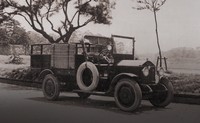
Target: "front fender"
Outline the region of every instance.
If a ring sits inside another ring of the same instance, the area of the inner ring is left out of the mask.
[[[128,77],[126,78],[137,78],[138,76],[134,74],[130,73],[121,73],[117,75],[112,79],[110,87],[107,93],[112,92],[113,91],[115,86],[120,79]]]

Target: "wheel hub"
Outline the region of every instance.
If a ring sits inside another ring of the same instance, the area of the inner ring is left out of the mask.
[[[48,80],[46,84],[46,89],[45,87],[46,93],[47,95],[52,96],[53,96],[54,92],[55,92],[55,88],[54,84],[52,80]]]
[[[131,106],[134,102],[134,98],[135,100],[134,94],[131,88],[127,87],[122,87],[119,92],[118,94],[119,96],[119,100],[121,103],[122,104],[126,106]]]

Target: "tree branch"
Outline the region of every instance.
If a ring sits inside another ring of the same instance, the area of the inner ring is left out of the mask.
[[[39,20],[38,18],[37,11],[34,15],[36,19],[36,21],[40,27],[42,31],[43,29],[44,31],[44,28],[42,24]]]
[[[69,1],[64,1],[66,2],[63,2],[62,6],[63,12],[65,16],[64,26],[65,25],[67,24],[68,21],[68,24],[71,24],[69,20],[68,13],[67,14],[68,5]]]
[[[153,4],[150,4],[150,2],[146,0],[145,1],[144,0],[145,4],[149,5],[149,8],[146,9],[150,9],[148,10],[153,11],[152,8],[153,10]]]
[[[59,34],[59,32],[58,31],[54,29],[54,25],[53,24],[49,18],[49,16],[52,4],[50,3],[49,2],[49,7],[46,13],[47,14],[46,18],[49,23],[50,23],[51,27],[51,29],[55,32]]]
[[[80,26],[80,11],[78,12],[77,25]],[[78,0],[78,6],[80,6],[80,0]]]
[[[93,16],[84,23],[83,24],[76,27],[74,28],[76,29],[80,28],[86,25],[90,22],[94,20],[96,18]]]
[[[165,5],[163,4],[167,1],[166,0],[162,0],[164,1],[161,1],[161,4],[157,6],[157,10],[158,9],[163,5]]]
[[[21,16],[22,16],[31,27],[32,25],[27,18],[27,17],[20,13],[17,14]]]
[[[73,16],[70,22],[71,23],[72,23],[75,17],[79,12],[81,10],[77,10]]]
[[[153,6],[154,8],[158,8],[157,7],[158,0],[155,0]]]
[[[17,12],[12,15],[18,15],[24,18],[33,29],[41,34],[47,39],[48,39],[50,43],[56,43],[62,40],[64,41],[62,42],[68,42],[69,39],[73,32],[77,29],[82,27],[86,25],[92,21],[100,19],[99,23],[105,23],[104,19],[107,19],[107,14],[101,13],[102,12],[103,12],[106,5],[102,4],[103,3],[108,4],[109,0],[108,2],[103,0],[104,1],[99,2],[99,5],[95,6],[90,6],[90,2],[94,0],[84,0],[82,4],[81,0],[77,0],[78,2],[78,7],[76,2],[75,8],[78,10],[74,11],[73,15],[69,17],[69,13],[68,12],[70,8],[69,7],[71,1],[73,2],[73,0],[49,0],[50,1],[42,0],[24,0],[24,2],[22,5],[20,2],[16,2],[16,0],[5,0],[8,4],[5,5],[9,6],[13,11]],[[63,12],[62,13],[65,17],[60,20],[61,24],[60,27],[56,28],[54,23],[52,19],[53,16],[59,12]],[[51,30],[55,33],[59,35],[59,38],[55,39],[45,31],[45,27],[43,22],[47,22],[50,26]],[[81,19],[82,15],[86,15],[88,19],[84,22],[80,22],[82,21]],[[77,21],[77,25],[76,23],[75,21]],[[97,2],[96,0],[93,1]]]
[[[29,7],[31,3],[28,2],[28,0],[26,0],[26,3]],[[30,2],[32,2],[31,0]]]

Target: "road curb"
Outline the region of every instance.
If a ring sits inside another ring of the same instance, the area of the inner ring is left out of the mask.
[[[189,94],[185,93],[187,94],[175,94],[174,97],[173,102],[178,103],[192,104],[196,104],[200,105],[200,94]]]
[[[42,86],[42,84],[37,82],[30,81],[20,80],[11,79],[5,78],[0,78],[0,83],[3,83],[16,85],[30,87],[37,88],[41,88]]]

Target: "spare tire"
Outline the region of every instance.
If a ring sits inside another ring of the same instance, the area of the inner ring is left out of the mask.
[[[92,91],[92,90],[96,89],[97,86],[99,81],[99,73],[96,67],[93,63],[89,62],[85,62],[83,63],[79,66],[79,67],[77,71],[76,78],[78,87],[82,90],[88,91]]]

